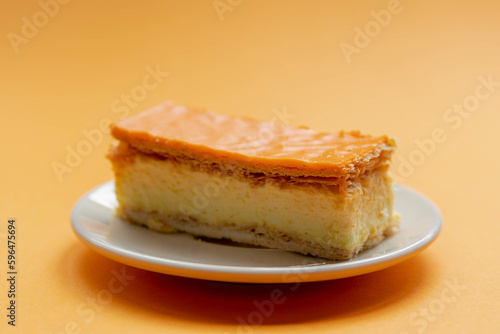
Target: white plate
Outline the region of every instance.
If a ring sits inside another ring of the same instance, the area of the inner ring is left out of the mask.
[[[350,261],[336,262],[286,251],[254,247],[208,240],[202,240],[183,233],[173,234],[164,234],[127,223],[114,216],[115,209],[117,205],[114,192],[114,183],[111,181],[96,188],[85,195],[76,203],[71,216],[72,226],[77,236],[87,245],[102,255],[125,264],[152,271],[186,277],[231,282],[258,283],[283,283],[328,280],[358,275],[386,268],[401,262],[421,251],[433,241],[440,232],[442,219],[439,211],[432,202],[414,191],[400,185],[395,184],[395,210],[402,215],[402,223],[399,231],[376,246],[359,254]]]

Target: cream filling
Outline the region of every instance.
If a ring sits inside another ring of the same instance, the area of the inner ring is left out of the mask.
[[[114,161],[117,175],[116,186],[117,199],[120,205],[162,215],[188,215],[206,224],[215,226],[232,223],[244,228],[269,229],[279,231],[285,235],[293,235],[325,247],[336,247],[355,252],[360,251],[367,239],[379,236],[392,224],[392,207],[393,197],[390,180],[384,167],[369,173],[350,185],[347,193],[339,193],[337,188],[324,186],[317,184],[285,184],[268,179],[258,184],[254,184],[240,177],[197,170],[179,163],[155,158],[138,152],[130,159]]]

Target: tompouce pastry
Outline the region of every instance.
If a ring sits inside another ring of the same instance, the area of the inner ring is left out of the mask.
[[[112,125],[112,135],[119,141],[111,149],[108,156],[112,163],[116,179],[117,213],[122,219],[163,232],[185,232],[198,236],[229,239],[238,242],[299,252],[336,260],[350,259],[356,254],[379,243],[398,223],[393,207],[392,181],[387,173],[391,155],[395,147],[394,141],[385,136],[375,137],[361,134],[357,131],[333,134],[316,132],[305,128],[293,128],[251,119],[220,115],[206,110],[189,108],[169,102],[165,103]]]

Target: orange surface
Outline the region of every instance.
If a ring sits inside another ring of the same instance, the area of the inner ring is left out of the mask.
[[[499,333],[500,276],[498,211],[500,120],[500,5],[493,1],[316,1],[144,1],[137,3],[118,1],[29,1],[4,2],[0,15],[0,92],[2,171],[0,179],[0,283],[0,333],[193,333],[298,333],[302,332],[381,333]],[[285,125],[305,125],[322,132],[356,129],[372,134],[387,134],[400,139],[392,170],[397,180],[431,197],[443,213],[444,227],[439,239],[426,250],[402,264],[370,274],[326,282],[278,285],[248,285],[211,282],[163,275],[129,267],[107,259],[84,246],[71,231],[69,217],[73,204],[84,192],[112,178],[109,162],[104,157],[110,142],[108,124],[158,104],[167,99],[189,105],[205,107],[223,114],[249,116],[270,122],[277,113],[292,115]],[[15,329],[7,324],[7,219],[17,219],[17,317]]]

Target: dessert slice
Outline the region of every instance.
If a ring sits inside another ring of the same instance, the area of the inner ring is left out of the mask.
[[[320,133],[304,128],[294,128],[250,119],[219,115],[209,111],[189,108],[167,102],[130,118],[123,120],[112,126],[112,134],[119,141],[111,149],[108,156],[112,163],[116,179],[117,214],[129,222],[146,226],[156,231],[169,232],[179,231],[211,238],[226,238],[233,241],[294,251],[337,260],[346,260],[363,250],[378,244],[398,222],[393,211],[392,182],[387,172],[391,155],[395,146],[393,141],[385,136],[377,137],[363,135],[358,132]]]

